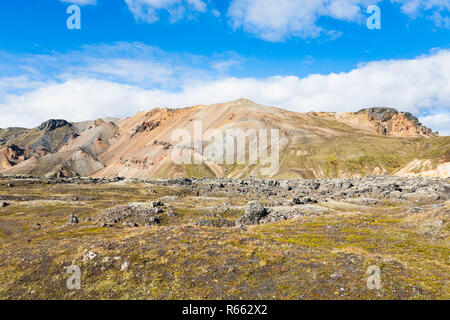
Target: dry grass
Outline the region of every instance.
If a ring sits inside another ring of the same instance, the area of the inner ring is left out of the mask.
[[[362,214],[360,206],[332,202],[333,213],[250,227],[245,231],[235,228],[198,227],[190,224],[190,219],[203,216],[205,207],[233,201],[235,205],[243,205],[246,200],[217,192],[216,198],[195,197],[182,187],[151,187],[145,184],[73,185],[48,185],[41,183],[30,184],[14,181],[15,188],[0,187],[0,195],[35,196],[35,201],[12,201],[10,206],[0,209],[0,299],[242,299],[450,299],[448,276],[450,270],[449,259],[448,224],[433,226],[432,222],[448,218],[441,209],[450,207],[446,202],[439,211],[431,206],[425,208],[423,214],[410,214],[400,205],[381,205],[367,208]],[[175,196],[166,202],[179,214],[178,218],[167,219],[161,226],[132,228],[101,228],[96,221],[85,221],[108,208],[132,202],[152,201],[167,195]],[[64,268],[74,264],[79,265],[82,272],[82,290],[68,290],[66,286],[67,275]],[[366,285],[368,265],[378,265],[381,269],[381,290],[370,291]],[[76,212],[81,223],[75,226],[63,227],[72,212]],[[77,196],[79,201],[54,200],[50,198]],[[227,218],[233,219],[241,214],[241,210],[227,212]],[[92,260],[84,258],[88,250],[98,255]],[[121,265],[126,261],[130,262],[128,269],[121,272]]]

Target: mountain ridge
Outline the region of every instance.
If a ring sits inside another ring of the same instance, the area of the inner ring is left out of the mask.
[[[116,121],[95,120],[78,127],[64,120],[50,120],[33,129],[24,132],[19,129],[0,129],[0,172],[6,175],[24,174],[42,176],[69,177],[73,176],[149,178],[154,177],[222,177],[237,178],[249,176],[261,176],[260,172],[265,167],[263,158],[251,164],[237,157],[250,159],[249,150],[237,149],[237,156],[234,163],[224,164],[197,152],[191,146],[182,146],[171,138],[175,130],[184,130],[207,151],[223,148],[221,144],[212,140],[212,136],[195,136],[196,124],[201,123],[204,134],[214,129],[228,139],[227,130],[278,130],[280,137],[279,167],[270,171],[266,176],[281,178],[307,178],[350,177],[384,174],[420,175],[423,171],[425,175],[448,176],[450,155],[449,137],[441,137],[421,124],[416,117],[407,112],[400,112],[392,108],[375,107],[363,109],[357,112],[320,112],[298,113],[279,108],[264,106],[243,98],[234,101],[209,105],[197,105],[185,108],[156,108]],[[184,150],[189,147],[193,150],[192,158],[198,160],[198,164],[174,164],[171,157],[178,147]],[[11,143],[23,150],[24,158],[12,152]],[[270,155],[272,147],[269,142],[268,151]]]

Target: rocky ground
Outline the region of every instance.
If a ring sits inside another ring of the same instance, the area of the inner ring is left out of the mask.
[[[358,179],[299,180],[229,179],[153,179],[149,180],[76,178],[66,179],[0,178],[0,299],[55,299],[286,299],[450,299],[449,270],[449,249],[450,179],[378,176]],[[78,265],[82,273],[80,290],[68,290],[66,267]],[[368,266],[380,267],[381,289],[368,289]]]

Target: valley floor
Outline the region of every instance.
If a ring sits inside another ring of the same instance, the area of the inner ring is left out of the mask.
[[[214,179],[164,179],[150,180],[106,179],[66,179],[0,178],[0,299],[450,299],[449,179],[425,178],[405,178],[382,176],[359,179],[298,180],[287,181],[254,179],[238,180]],[[81,290],[69,290],[65,282],[71,275],[65,270],[72,265],[80,266],[81,274]],[[380,289],[369,289],[367,269],[371,266],[380,269]],[[264,213],[252,212],[255,206],[247,205],[254,200],[264,208]],[[67,223],[73,213],[79,223]]]

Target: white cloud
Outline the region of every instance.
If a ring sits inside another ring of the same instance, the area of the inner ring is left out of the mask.
[[[237,0],[232,0],[228,10],[227,17],[232,28],[241,29],[261,39],[274,42],[282,41],[292,37],[313,38],[324,35],[335,38],[341,34],[339,30],[330,30],[319,22],[321,17],[326,17],[336,20],[362,24],[367,16],[366,11],[369,5],[379,5],[384,0]],[[206,0],[124,0],[137,21],[149,23],[153,23],[159,20],[162,14],[167,14],[170,22],[174,23],[184,18],[191,18],[201,13],[206,13],[208,9]],[[400,7],[402,12],[412,18],[423,16],[433,21],[437,27],[449,28],[449,21],[447,16],[450,9],[450,0],[390,0],[390,2]],[[221,13],[215,9],[210,9],[213,16],[220,17]]]
[[[205,2],[201,0],[124,0],[133,14],[136,20],[148,23],[153,23],[159,20],[161,12],[168,12],[171,22],[175,22],[180,20],[187,16],[191,16],[194,13],[202,13],[206,12],[207,6]]]
[[[132,112],[140,108],[149,107],[149,100],[144,99],[145,95],[145,90],[135,87],[106,81],[90,79],[77,79],[58,84],[50,84],[31,92],[18,96],[13,95],[7,96],[3,105],[0,104],[0,108],[2,115],[0,122],[0,127],[11,126],[33,126],[43,121],[47,118],[61,118],[69,119],[73,121],[81,121],[84,119],[92,119],[99,118],[101,114],[106,116],[111,115],[124,115],[129,107]]]
[[[201,0],[187,0],[187,2],[191,7],[192,5],[193,9],[199,12],[206,12],[206,7],[207,9],[206,3]]]
[[[440,28],[445,28],[449,29],[450,27],[450,17],[448,16],[444,16],[439,12],[435,12],[427,18],[433,21],[434,21],[435,25]]]
[[[82,6],[83,5],[95,5],[97,4],[97,0],[59,0],[62,2],[74,4]]]
[[[315,74],[304,78],[293,76],[276,76],[262,79],[225,77],[214,79],[210,74],[215,72],[210,69],[192,75],[189,80],[179,79],[175,89],[167,88],[143,88],[136,84],[132,85],[106,80],[76,76],[59,83],[49,82],[37,89],[22,94],[6,95],[0,102],[0,127],[13,126],[23,126],[32,127],[49,118],[64,118],[71,121],[78,121],[107,116],[125,117],[141,110],[148,110],[156,106],[176,107],[193,105],[201,103],[206,104],[228,101],[243,97],[248,98],[263,104],[277,106],[299,112],[318,111],[355,111],[365,107],[378,106],[392,107],[418,115],[422,113],[431,115],[421,119],[426,124],[431,125],[432,129],[446,132],[442,128],[447,125],[450,112],[450,50],[441,50],[428,55],[409,60],[393,60],[373,62],[362,65],[349,72],[335,73],[324,75]],[[106,67],[106,73],[111,71]],[[161,71],[155,71],[156,76]],[[204,75],[210,75],[209,80]],[[150,67],[147,72],[152,72]]]
[[[218,72],[221,73],[228,71],[230,68],[236,65],[240,64],[240,62],[236,60],[232,59],[228,59],[230,60],[221,61],[213,63],[212,67]]]
[[[22,75],[21,76],[7,77],[0,78],[0,96],[6,95],[8,92],[13,91],[17,92],[23,91],[32,90],[36,89],[45,84],[44,82],[31,80],[28,76]]]
[[[450,10],[450,0],[391,0],[391,2],[399,4],[402,11],[403,12],[408,15],[414,17],[418,16],[421,12],[425,11],[434,10],[441,11],[445,10]]]
[[[450,113],[445,113],[447,114],[438,114],[429,116],[421,117],[419,119],[424,125],[428,127],[433,128],[433,130],[437,131],[442,135],[446,136],[450,136]]]
[[[409,60],[373,62],[346,73],[323,75],[311,75],[305,78],[299,78],[295,76],[282,77],[278,76],[265,79],[258,79],[248,78],[244,79],[230,78],[209,83],[198,83],[184,88],[188,101],[190,96],[203,98],[206,102],[234,99],[240,97],[247,97],[260,103],[285,107],[292,110],[302,112],[313,111],[355,111],[361,108],[373,106],[381,106],[392,107],[417,114],[422,110],[439,111],[445,110],[449,113],[450,99],[450,51],[443,51],[432,56]]]
[[[119,42],[112,44],[90,45],[84,46],[82,50],[72,51],[64,54],[56,53],[49,55],[12,55],[0,51],[0,103],[5,93],[15,93],[20,90],[34,89],[37,85],[47,81],[64,81],[81,78],[105,80],[132,85],[137,85],[143,88],[162,88],[179,89],[182,83],[190,81],[193,77],[197,78],[210,79],[212,75],[219,71],[223,73],[237,66],[246,61],[237,54],[231,51],[209,57],[184,53],[171,53],[163,51],[156,47],[138,43]]]
[[[312,37],[316,37],[328,31],[318,25],[317,20],[322,16],[326,16],[339,20],[355,22],[362,20],[361,6],[367,6],[371,4],[376,4],[380,0],[336,0],[332,1],[326,0],[280,0],[275,3],[271,0],[233,0],[230,6],[228,13],[231,25],[235,28],[241,28],[265,40],[272,41],[280,41],[292,36],[305,38]]]
[[[119,79],[131,83],[145,83],[149,84],[166,83],[170,82],[174,73],[171,67],[166,65],[144,60],[120,59],[102,59],[90,61],[85,71],[101,75],[115,79]]]
[[[328,17],[336,20],[362,23],[367,6],[379,4],[383,0],[280,0],[276,1],[270,0],[233,0],[228,11],[231,26],[236,29],[240,28],[262,39],[270,41],[282,41],[290,37],[313,38],[325,34],[335,34],[336,31],[328,30],[319,23],[319,17]],[[450,0],[390,0],[400,6],[402,12],[414,18],[423,13],[428,17],[433,17],[437,26],[445,26],[445,18],[440,20],[436,14],[450,9]]]

